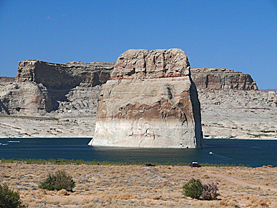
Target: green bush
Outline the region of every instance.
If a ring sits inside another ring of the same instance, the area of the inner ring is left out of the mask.
[[[7,208],[13,208],[24,207],[21,204],[20,196],[18,191],[14,191],[10,190],[8,186],[6,185],[0,185],[0,207]]]
[[[200,199],[200,197],[204,200],[209,200],[216,199],[218,195],[219,196],[217,184],[214,184],[213,182],[210,184],[206,184],[202,185],[202,183],[200,179],[195,180],[193,177],[190,181],[183,186],[183,194],[186,196],[197,199]]]
[[[51,190],[59,190],[64,189],[68,191],[73,191],[71,190],[75,187],[75,183],[71,177],[67,175],[64,171],[57,171],[57,172],[53,174],[49,174],[47,179],[44,181],[39,185],[39,188]]]
[[[197,179],[191,178],[193,179],[190,179],[188,183],[186,183],[183,187],[183,193],[184,195],[192,198],[199,199],[201,195],[203,190],[203,186],[200,180],[200,179],[195,180]]]

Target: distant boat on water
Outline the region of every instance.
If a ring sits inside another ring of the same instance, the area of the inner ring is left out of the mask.
[[[17,140],[12,140],[10,141],[6,141],[8,142],[6,143],[4,143],[0,142],[0,145],[8,145],[7,143],[19,143],[21,142]]]

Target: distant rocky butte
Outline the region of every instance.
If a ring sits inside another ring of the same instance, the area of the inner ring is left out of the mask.
[[[201,125],[201,121],[200,106],[195,85],[190,78],[190,66],[185,52],[181,49],[157,50],[150,51],[146,50],[136,50],[132,49],[120,55],[111,74],[111,79],[104,85],[100,100],[98,105],[96,117],[96,128],[94,136],[89,145],[112,146],[139,147],[195,148],[204,146]]]
[[[19,62],[18,70],[17,74],[15,78],[18,82],[30,81],[43,84],[45,87],[56,88],[72,88],[77,86],[81,84],[88,87],[97,85],[105,83],[110,76],[110,70],[113,69],[114,63],[96,62],[87,63],[77,62],[70,62],[63,64],[49,63],[42,61],[36,61],[28,60]]]
[[[207,89],[220,90],[224,89],[245,90],[258,90],[256,83],[249,74],[242,73],[240,72],[236,72],[235,73],[233,69],[217,68],[192,68],[191,71],[191,76],[197,87],[197,89]]]
[[[68,109],[80,109],[84,104],[87,108],[90,102],[92,107],[95,107],[96,112],[97,101],[101,90],[98,86],[104,84],[110,76],[110,71],[113,69],[114,63],[92,62],[93,63],[71,62],[64,64],[56,64],[33,60],[19,61],[18,71],[15,78],[15,82],[3,88],[2,87],[0,109],[2,113],[11,114],[18,114],[18,113],[30,115],[38,114],[42,115],[49,112],[58,110],[62,105],[67,105]]]

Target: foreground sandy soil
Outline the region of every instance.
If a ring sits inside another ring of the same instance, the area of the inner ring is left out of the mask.
[[[15,189],[19,191],[24,205],[28,207],[128,207],[132,206],[141,207],[277,207],[277,168],[267,167],[252,168],[242,167],[207,167],[195,168],[176,166],[154,166],[150,167],[135,165],[125,166],[103,165],[55,165],[51,164],[47,165],[29,164],[7,164],[2,163],[0,166],[0,184],[6,183],[11,189]],[[193,177],[201,179],[202,183],[218,182],[220,196],[215,201],[193,200],[182,195],[182,186]],[[54,191],[43,190],[38,188],[39,183],[46,178],[49,173],[55,172],[58,170],[63,170],[74,178],[76,185],[72,192]]]

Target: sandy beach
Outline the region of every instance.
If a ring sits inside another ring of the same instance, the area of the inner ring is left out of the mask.
[[[0,163],[0,176],[1,184],[6,184],[12,189],[19,191],[23,204],[28,207],[128,207],[132,206],[141,207],[277,207],[277,168],[269,166],[255,168],[243,167],[209,167],[193,168],[186,166],[155,166],[131,165],[120,166],[114,165],[63,165],[49,164],[47,165],[35,164]],[[210,201],[190,199],[182,194],[182,186],[192,178],[201,179],[202,184],[217,182],[220,195],[217,200]],[[38,188],[40,182],[44,180],[49,173],[53,173],[59,170],[63,170],[72,177],[76,184],[73,192],[61,191],[49,191]]]

